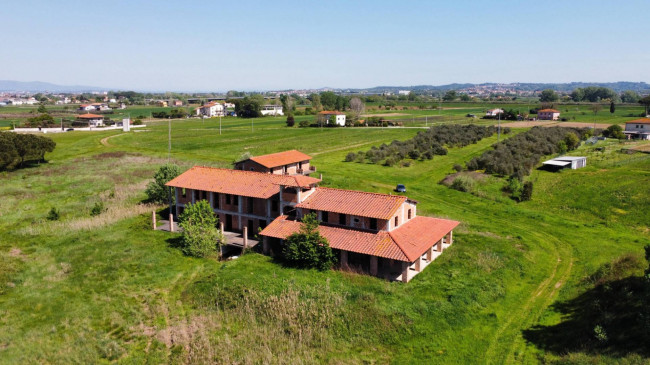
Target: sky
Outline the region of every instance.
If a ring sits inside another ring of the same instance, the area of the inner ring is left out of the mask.
[[[647,43],[650,0],[490,1],[362,1],[166,1],[50,1],[21,0],[2,3],[0,14],[0,80],[41,81],[65,85],[86,85],[125,90],[180,91],[273,90],[329,87],[338,88],[364,88],[378,86],[440,85],[449,83],[518,82],[584,82],[650,81],[650,48]]]

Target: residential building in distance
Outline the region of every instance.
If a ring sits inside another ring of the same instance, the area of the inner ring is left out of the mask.
[[[267,172],[248,171],[195,166],[166,184],[175,189],[177,215],[182,212],[186,204],[207,200],[222,223],[225,231],[247,232],[251,238],[260,229],[264,254],[279,255],[286,238],[300,230],[301,220],[306,214],[314,213],[320,221],[319,232],[327,238],[343,269],[349,268],[390,280],[408,282],[452,244],[453,229],[460,223],[453,220],[416,216],[417,202],[403,196],[319,187],[320,179],[299,175],[283,175]],[[257,157],[276,159],[283,153]]]
[[[88,112],[93,111],[109,111],[112,109],[105,103],[93,103],[89,104],[81,104],[78,109],[78,111],[84,111]]]
[[[297,174],[308,175],[316,171],[316,168],[309,163],[312,157],[296,150],[292,150],[250,158],[235,163],[235,170],[252,171],[283,175],[299,175]]]
[[[325,122],[325,124],[335,124],[341,126],[345,126],[346,120],[346,114],[339,111],[321,111],[318,115],[318,122]]]
[[[650,140],[650,118],[643,118],[641,119],[633,120],[625,123],[624,133],[628,139],[633,139]]]
[[[560,112],[559,110],[551,109],[542,109],[537,112],[537,119],[540,120],[554,120],[552,121],[558,120],[560,116]]]
[[[225,116],[225,109],[224,105],[216,102],[209,102],[202,106],[196,108],[196,115],[200,117],[203,116],[210,118],[211,117]]]
[[[77,120],[81,121],[86,122],[92,127],[104,126],[104,117],[101,115],[99,115],[87,113],[88,114],[82,114],[77,116]]]
[[[493,109],[487,110],[485,116],[488,117],[498,117],[498,115],[503,113],[504,112],[503,109],[497,108]]]
[[[261,114],[265,116],[271,115],[276,116],[280,116],[284,115],[282,106],[276,105],[264,105],[261,110]]]

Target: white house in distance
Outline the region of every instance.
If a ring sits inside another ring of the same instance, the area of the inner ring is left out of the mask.
[[[551,109],[542,109],[537,112],[537,116],[538,120],[558,120],[560,115],[560,111],[559,110]]]
[[[284,115],[282,106],[276,105],[264,105],[262,108],[261,113],[262,115],[267,116],[267,115],[280,116]]]
[[[78,116],[77,119],[81,121],[88,122],[89,126],[94,127],[103,126],[104,124],[104,117],[101,115],[99,115],[87,113],[88,114],[83,114]]]
[[[196,115],[200,117],[200,116],[211,117],[225,116],[225,109],[224,105],[216,102],[211,102],[197,108],[196,109]]]
[[[112,109],[105,103],[93,103],[91,104],[81,104],[79,108],[77,109],[80,111],[88,111],[86,112],[93,111],[107,111]]]
[[[578,156],[579,157],[569,156],[562,156],[550,160],[544,161],[543,165],[551,168],[556,170],[568,167],[572,169],[576,169],[581,168],[586,166],[586,157]]]
[[[633,139],[650,140],[650,118],[644,118],[640,119],[634,120],[626,122],[624,133],[628,139]]]
[[[496,117],[504,112],[503,109],[497,108],[493,109],[487,110],[485,116],[488,117]]]
[[[346,116],[344,113],[337,111],[323,111],[319,112],[319,119],[320,121],[324,121],[328,122],[325,124],[330,124],[330,123],[339,125],[340,126],[345,126],[346,120]]]

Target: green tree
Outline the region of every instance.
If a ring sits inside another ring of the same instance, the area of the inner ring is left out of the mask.
[[[181,241],[181,249],[186,255],[198,257],[208,257],[219,253],[221,245],[226,241],[223,234],[217,227],[218,220],[208,201],[204,200],[200,200],[194,204],[188,204],[179,218],[179,225],[183,230],[183,235]]]
[[[321,103],[324,109],[329,110],[336,110],[337,108],[337,100],[338,98],[336,94],[330,91],[320,93],[320,97]]]
[[[531,200],[533,191],[533,183],[532,181],[528,181],[524,183],[520,199],[520,201],[527,201]]]
[[[450,90],[446,92],[442,98],[445,101],[453,101],[457,99],[457,92],[454,90]]]
[[[263,96],[259,94],[254,94],[256,95],[247,96],[242,99],[235,100],[236,110],[238,116],[246,118],[254,118],[262,116],[261,111],[263,106],[265,102]]]
[[[37,112],[42,113],[47,113],[47,110],[44,103],[41,103],[38,108],[37,111]]]
[[[564,141],[568,150],[573,150],[579,146],[580,144],[580,140],[576,135],[576,134],[570,132],[565,136]]]
[[[643,98],[638,101],[639,103],[645,106],[645,114],[648,115],[648,110],[650,106],[650,95]]]
[[[555,102],[559,100],[559,96],[554,90],[550,89],[546,89],[541,92],[540,97],[540,101],[543,102]]]
[[[610,138],[623,139],[627,138],[626,137],[624,133],[621,126],[615,124],[608,127],[608,128],[603,131],[603,136]]]
[[[627,90],[622,93],[620,98],[623,103],[636,103],[638,102],[640,98],[639,94],[631,90]]]
[[[464,102],[468,102],[471,101],[471,97],[467,94],[464,93],[460,95],[460,100]]]
[[[610,106],[610,113],[613,114],[615,113],[615,105],[614,101],[611,101]]]
[[[283,248],[283,256],[286,263],[291,266],[303,268],[315,268],[319,270],[329,270],[335,264],[335,257],[326,238],[320,235],[318,228],[319,223],[314,212],[303,216],[300,231],[291,235],[285,240],[285,244]]]
[[[145,192],[150,201],[163,204],[167,203],[171,200],[171,204],[174,204],[175,200],[175,196],[171,192],[172,188],[165,186],[166,183],[178,176],[181,172],[179,166],[174,164],[166,164],[161,166],[154,176],[154,180],[147,185]]]
[[[13,167],[13,166],[20,157],[17,151],[15,141],[17,134],[9,132],[0,132],[0,170],[2,170]]]

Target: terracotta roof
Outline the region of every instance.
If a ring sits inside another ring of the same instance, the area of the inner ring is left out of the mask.
[[[545,112],[560,113],[560,111],[559,110],[551,109],[540,109],[542,110],[538,110],[538,112]]]
[[[315,210],[332,212],[381,219],[391,219],[397,210],[407,199],[403,196],[374,193],[319,187],[301,203],[296,205],[297,207]]]
[[[347,228],[341,228],[321,225],[318,230],[328,241],[331,248],[408,262],[414,261],[459,224],[459,222],[450,220],[418,216],[409,221],[391,232],[381,231],[376,233]],[[285,239],[300,230],[301,223],[293,220],[288,220],[286,216],[279,216],[259,234],[263,236]]]
[[[101,115],[99,115],[87,113],[87,114],[78,115],[77,117],[79,118],[86,119],[94,119],[103,118],[103,116]]]
[[[195,166],[168,182],[166,185],[175,187],[200,190],[258,198],[267,199],[279,193],[279,189],[278,185],[307,187],[310,184],[316,183],[322,180],[304,176],[297,180],[295,176],[278,175],[248,171],[215,168],[199,166]]]
[[[643,118],[639,119],[626,122],[626,124],[650,124],[650,118]]]
[[[268,168],[276,167],[312,159],[312,157],[301,152],[296,150],[287,151],[264,155],[255,157],[251,157],[250,160],[254,161]]]
[[[345,113],[338,111],[322,111],[318,113],[320,114],[327,115],[344,115]]]

